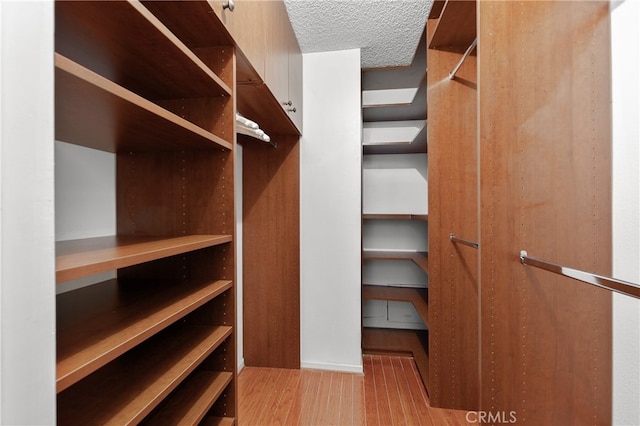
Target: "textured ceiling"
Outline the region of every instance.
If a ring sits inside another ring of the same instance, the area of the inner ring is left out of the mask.
[[[410,64],[424,28],[433,0],[285,0],[288,13],[303,53],[341,50],[357,48],[361,48],[361,67],[368,68],[399,66],[406,66]]]

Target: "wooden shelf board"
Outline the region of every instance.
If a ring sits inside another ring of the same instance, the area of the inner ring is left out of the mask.
[[[402,354],[411,353],[414,358],[424,385],[428,392],[429,374],[429,365],[427,335],[426,331],[395,329],[370,328],[366,327],[362,331],[362,347],[364,353],[392,353]]]
[[[217,327],[180,325],[165,331],[125,354],[75,385],[58,394],[58,424],[82,425],[93,424],[114,425],[137,424],[148,414],[173,390],[209,355],[227,338],[232,334],[232,327],[222,326]]]
[[[56,139],[75,144],[109,152],[122,152],[142,150],[175,150],[190,147],[203,149],[210,148],[219,148],[232,149],[232,144],[186,120],[57,53],[55,53],[55,79]]]
[[[136,237],[114,236],[64,241],[56,243],[56,278],[58,282],[66,281],[159,259],[200,249],[230,242],[233,238],[229,235],[190,235],[179,237],[168,238],[150,237]]]
[[[428,222],[428,214],[421,215],[413,214],[363,214],[362,217],[365,220],[416,220]]]
[[[476,37],[476,0],[447,0],[442,9],[439,20],[429,43],[429,48],[435,49],[448,48],[455,48],[464,52]]]
[[[137,0],[116,2],[80,1],[56,1],[56,51],[124,87],[149,99],[170,99],[215,96],[231,96],[232,90],[171,32],[168,28]],[[149,46],[153,46],[153,55],[148,54]],[[204,32],[202,27],[197,27],[197,31]]]
[[[238,112],[254,121],[256,121],[265,132],[272,137],[272,141],[277,141],[277,135],[281,134],[292,135],[300,135],[292,120],[284,111],[279,103],[271,93],[266,84],[238,84],[236,89],[237,91],[237,108]]]
[[[397,251],[383,251],[363,250],[362,255],[362,260],[411,260],[423,270],[423,271],[428,273],[428,252]]]
[[[214,403],[233,379],[233,373],[229,372],[196,371],[193,375],[186,379],[163,403],[159,408],[146,419],[150,424],[159,425],[171,425],[184,424],[195,425],[200,423]]]
[[[207,417],[199,424],[202,426],[234,426],[235,424],[235,420],[234,418],[222,417]]]
[[[57,392],[62,391],[147,339],[232,287],[232,281],[222,280],[204,284],[176,285],[163,288],[141,285],[132,289],[120,287],[116,279],[104,282],[57,296]]]
[[[428,327],[428,310],[427,293],[426,289],[413,288],[370,285],[362,285],[362,296],[363,300],[387,300],[394,301],[411,302],[423,321]]]
[[[429,16],[429,19],[435,19],[439,18],[443,8],[446,1],[444,0],[435,0],[432,5]]]

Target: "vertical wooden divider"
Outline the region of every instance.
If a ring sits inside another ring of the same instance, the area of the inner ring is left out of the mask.
[[[443,50],[428,49],[427,96],[429,108],[428,130],[429,184],[429,359],[430,378],[429,391],[431,404],[436,407],[473,410],[479,409],[479,395],[478,270],[478,251],[470,247],[453,244],[449,239],[450,233],[467,240],[478,241],[477,98],[477,62],[475,54],[468,56],[452,81],[448,76],[462,57],[465,48]],[[427,31],[432,34],[432,26],[438,21],[430,18]]]
[[[300,369],[300,299],[299,238],[299,135],[271,135],[279,143],[277,148],[255,140],[249,140],[243,144],[243,241],[244,355],[246,365]]]
[[[608,2],[508,2],[479,1],[479,82],[481,209],[481,272],[482,410],[514,416],[519,424],[611,424],[611,293],[519,263],[519,250],[527,250],[530,256],[604,275],[611,274],[611,146],[610,27]]]

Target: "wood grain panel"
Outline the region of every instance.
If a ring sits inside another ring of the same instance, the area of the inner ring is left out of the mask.
[[[611,152],[610,31],[609,2],[480,2],[479,30],[481,199],[482,341],[482,409],[514,411],[519,424],[611,424],[611,295],[606,291],[519,264],[518,251],[525,248],[531,256],[605,275],[611,274]]]
[[[479,408],[478,333],[478,251],[471,248],[452,244],[449,239],[451,231],[462,238],[478,241],[478,224],[477,115],[477,83],[476,56],[468,56],[452,81],[447,77],[462,57],[459,53],[428,49],[428,107],[430,118],[428,122],[429,148],[428,153],[429,213],[429,327],[430,396],[433,406],[473,410]]]
[[[244,336],[244,353],[246,365],[294,368],[300,368],[299,245],[299,149],[297,136],[281,137],[277,149],[257,141],[248,141],[243,146],[243,226],[244,238],[243,242]]]

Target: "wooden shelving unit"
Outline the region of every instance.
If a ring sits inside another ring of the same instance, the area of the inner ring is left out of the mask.
[[[424,323],[428,325],[428,310],[427,293],[426,289],[387,286],[363,285],[362,288],[362,296],[363,300],[379,300],[402,301],[412,303],[418,313],[424,322]]]
[[[194,424],[208,417],[235,423],[237,405],[235,351],[234,164],[235,63],[233,41],[224,36],[223,25],[215,15],[208,26],[192,29],[217,35],[209,49],[197,55],[139,0],[108,2],[56,1],[56,140],[113,153],[116,161],[116,235],[58,242],[56,246],[56,277],[58,283],[82,278],[91,284],[57,295],[57,411],[59,424],[136,424],[144,421]],[[96,283],[93,274],[110,272],[117,278]]]
[[[123,291],[117,280],[110,280],[72,292],[60,294],[58,300],[57,390],[62,391],[122,354],[221,294],[231,288],[232,281],[222,280],[201,285],[171,286],[164,288],[144,287],[139,290]]]
[[[232,242],[232,235],[191,235],[182,237],[166,238],[118,236],[108,237],[100,237],[76,240],[63,241],[56,244],[56,278],[58,282],[62,282],[102,272],[126,267],[204,248]]]

